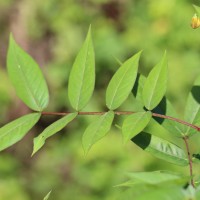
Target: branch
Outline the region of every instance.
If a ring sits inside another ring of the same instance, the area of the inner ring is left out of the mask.
[[[191,180],[191,184],[195,189],[195,186],[193,178],[193,169],[192,160],[189,147],[188,141],[188,137],[183,137],[183,139],[185,143],[187,153],[189,162],[189,168]]]
[[[152,116],[160,118],[168,119],[190,127],[198,131],[200,131],[200,127],[197,126],[187,122],[180,119],[178,119],[173,117],[160,114],[156,113],[152,113]],[[58,115],[62,116],[67,115],[73,112],[43,112],[40,114],[45,115]],[[78,112],[78,115],[102,115],[106,113],[107,112]],[[129,111],[115,111],[114,113],[117,115],[130,115],[135,113],[137,112]]]

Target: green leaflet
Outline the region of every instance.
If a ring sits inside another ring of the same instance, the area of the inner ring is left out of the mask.
[[[137,184],[144,184],[157,185],[161,184],[168,185],[173,185],[171,184],[177,185],[177,183],[178,183],[183,186],[188,182],[190,178],[188,175],[187,177],[182,175],[176,174],[174,172],[162,171],[154,171],[152,172],[142,172],[128,173],[128,176],[130,180],[126,182],[119,185],[120,186],[133,186],[133,187]]]
[[[183,129],[184,125],[172,120],[168,119],[163,119],[155,117],[155,120],[160,124],[172,135],[177,137],[181,137],[185,134],[183,134]],[[154,108],[153,112],[160,114],[162,114],[168,116],[169,116],[180,119],[179,118],[179,117],[175,111],[169,100],[165,97],[161,101],[156,108]]]
[[[48,200],[50,196],[51,192],[51,190],[44,198],[43,200]]]
[[[198,126],[200,126],[200,92],[200,75],[196,80],[192,88],[187,100],[185,112],[185,117],[184,115],[185,121],[186,121],[192,124],[194,124]],[[196,130],[189,127],[185,127],[184,132],[185,130],[184,134],[188,136],[197,133],[197,131]]]
[[[151,112],[137,112],[139,113],[135,113],[127,117],[124,121],[122,127],[122,132],[124,139],[125,143],[126,142],[132,138],[139,133],[146,127],[150,120],[152,115],[151,116]]]
[[[85,154],[88,153],[88,152],[94,143],[95,143],[106,135],[110,129],[114,118],[114,112],[112,111],[110,111],[101,116],[88,126],[84,133],[82,138],[82,142],[83,148],[85,152]]]
[[[49,100],[49,94],[47,85],[42,73],[36,62],[23,50],[19,47],[12,36],[11,34],[10,36],[10,40],[8,52],[7,57],[7,66],[9,77],[12,82],[13,85],[19,98],[29,107],[33,110],[37,111],[41,111],[45,109],[47,107]]]
[[[144,132],[142,132],[134,137],[132,140],[134,143],[144,150],[150,153],[156,157],[164,160],[177,165],[186,166],[188,165],[188,159],[186,155],[183,150],[174,144],[171,143],[166,140],[160,138]]]
[[[93,45],[91,35],[91,29],[90,27],[85,41],[76,58],[70,73],[69,79],[68,92],[69,101],[70,101],[72,107],[77,111],[78,111],[85,107],[90,99],[92,95],[94,89],[95,81],[95,61]]]
[[[160,124],[171,134],[178,137],[182,137],[183,135],[183,125],[179,123],[172,120],[167,119],[163,119],[155,117],[152,117]],[[174,109],[169,100],[165,97],[163,97],[163,98],[160,102],[152,111],[155,113],[161,114],[177,118],[179,118],[176,113]],[[133,94],[138,101],[141,102],[142,102],[142,94],[144,86],[146,79],[147,78],[140,74],[139,74],[136,81],[135,86],[134,84]],[[142,109],[144,105],[141,104],[140,106]],[[150,125],[151,127],[151,124]]]
[[[130,58],[122,64],[123,65],[119,68],[110,81],[106,91],[106,103],[107,107],[111,110],[113,110],[117,108],[126,100],[132,89],[134,85],[136,79],[138,68],[138,64],[141,53],[140,51],[139,53],[138,53]]]
[[[32,127],[36,124],[39,119],[41,115],[40,113],[30,113],[32,114],[25,115],[7,124],[0,128],[0,150],[3,150],[8,147],[14,144],[22,139]]]
[[[145,82],[145,84],[143,90],[143,100],[145,107],[149,110],[151,110],[157,106],[163,97],[166,91],[167,85],[167,60],[166,51],[161,61],[155,66],[149,74]]]
[[[32,155],[33,155],[45,144],[45,140],[61,130],[62,129],[77,116],[77,113],[73,113],[69,114],[58,120],[47,127],[40,135],[35,138],[34,139],[34,146]]]
[[[148,191],[148,193],[145,193],[138,197],[137,200],[169,200],[184,200],[185,198],[184,192],[182,188],[178,186],[167,187],[161,186],[158,188],[153,188],[153,189]]]

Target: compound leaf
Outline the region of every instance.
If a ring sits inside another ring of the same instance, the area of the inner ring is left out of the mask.
[[[157,106],[162,99],[166,91],[167,85],[167,60],[166,51],[161,61],[155,66],[149,74],[145,82],[145,84],[143,90],[143,100],[145,107],[149,110],[151,110]]]
[[[125,143],[126,142],[132,138],[140,132],[146,127],[150,120],[152,115],[151,116],[151,112],[147,111],[149,112],[141,112],[135,113],[127,117],[124,121],[122,127],[122,132],[124,139]]]
[[[112,111],[110,111],[101,116],[88,126],[84,133],[82,138],[82,142],[85,153],[86,153],[90,150],[91,146],[106,135],[110,129],[114,118],[114,112]]]
[[[45,143],[46,139],[50,137],[61,130],[62,129],[77,116],[77,113],[72,113],[70,114],[69,114],[53,123],[46,128],[40,135],[35,138],[34,139],[34,146],[32,155],[34,155]]]
[[[140,51],[139,53],[138,53],[130,58],[122,64],[123,65],[119,68],[110,81],[106,91],[106,103],[107,107],[111,110],[113,110],[117,108],[126,100],[132,89],[134,85],[136,79],[138,68],[138,64],[141,53]]]
[[[169,142],[168,141],[152,135],[144,132],[142,132],[134,137],[132,140],[134,143],[144,150],[150,153],[154,156],[161,159],[177,165],[186,166],[188,165],[188,159],[185,153],[181,148],[174,144]]]
[[[36,124],[39,119],[41,115],[40,113],[33,113],[26,115],[19,118],[7,124],[0,128],[0,150],[2,150],[14,144],[23,138],[30,129]]]
[[[49,100],[49,94],[47,85],[42,73],[39,67],[35,61],[23,50],[19,47],[12,36],[13,35],[10,35],[10,39],[8,52],[7,57],[7,66],[9,77],[15,89],[18,96],[27,106],[33,110],[37,111],[41,111],[45,109],[47,107]]]
[[[93,45],[91,35],[91,29],[90,27],[85,41],[76,58],[70,73],[69,79],[68,92],[69,102],[70,100],[71,105],[74,109],[78,111],[85,107],[90,99],[92,95],[94,89],[95,81],[95,61]]]

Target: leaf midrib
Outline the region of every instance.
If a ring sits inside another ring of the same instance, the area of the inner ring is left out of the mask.
[[[32,89],[31,85],[29,83],[28,79],[27,79],[23,70],[23,66],[22,68],[20,64],[22,62],[23,64],[23,61],[18,58],[18,54],[16,50],[15,43],[13,48],[15,59],[17,62],[17,63],[19,70],[20,71],[22,75],[21,76],[23,80],[24,80],[26,84],[25,86],[27,89],[27,90],[31,96],[34,102],[34,103],[38,108],[38,110],[41,110],[41,108],[37,99],[38,98],[35,98],[34,94],[31,89]]]

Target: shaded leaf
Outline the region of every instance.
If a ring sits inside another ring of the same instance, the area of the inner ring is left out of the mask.
[[[142,132],[134,137],[132,140],[134,143],[144,150],[150,153],[154,156],[161,159],[174,164],[183,166],[187,166],[188,164],[188,159],[185,153],[181,148],[176,145],[158,137],[154,136],[144,132]]]
[[[147,78],[143,89],[143,100],[145,107],[149,110],[151,110],[157,106],[162,99],[166,91],[167,85],[167,78],[168,74],[167,67],[167,62],[166,51],[161,61],[152,69]]]
[[[192,124],[194,124],[198,126],[200,126],[200,92],[200,75],[196,80],[190,92],[187,100],[185,112],[185,116],[184,117],[186,121]],[[184,127],[184,134],[188,136],[197,133],[197,131],[196,130],[189,127]]]
[[[32,127],[36,124],[39,119],[41,115],[40,113],[30,113],[32,114],[25,115],[7,124],[0,128],[0,150],[2,150],[14,144],[22,139]]]
[[[91,146],[106,135],[110,129],[114,118],[114,112],[112,111],[110,111],[101,116],[88,126],[83,135],[82,142],[85,153],[86,153],[90,150]]]
[[[122,132],[124,139],[125,143],[126,142],[142,131],[146,126],[149,122],[151,118],[151,112],[137,112],[139,113],[135,113],[127,117],[124,121],[122,127]]]
[[[62,129],[77,116],[77,113],[72,113],[70,114],[69,114],[65,116],[48,126],[40,135],[35,138],[34,139],[34,147],[32,155],[34,155],[45,143],[46,139],[50,137],[61,130]]]
[[[33,110],[37,111],[41,111],[45,109],[47,106],[49,101],[49,97],[48,88],[46,82],[40,69],[36,62],[23,50],[18,46],[11,34],[10,38],[9,47],[7,57],[7,67],[10,80],[11,80],[14,87],[18,96],[27,106]]]
[[[106,91],[106,103],[107,107],[111,110],[113,110],[117,108],[126,100],[132,89],[134,85],[136,79],[138,68],[138,64],[141,53],[141,51],[123,63],[121,67],[119,68],[110,81]]]
[[[78,111],[85,107],[89,101],[92,95],[94,89],[95,81],[95,61],[93,45],[91,35],[91,29],[90,27],[85,41],[76,58],[70,73],[69,79],[68,92],[69,100],[71,105],[74,109]]]

